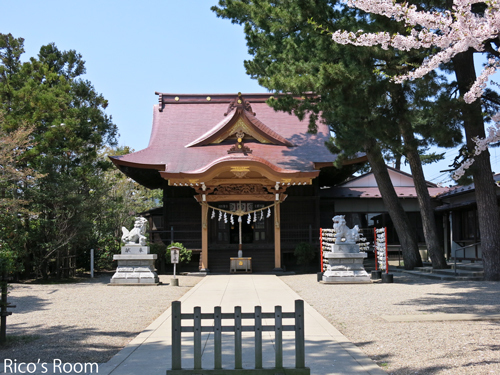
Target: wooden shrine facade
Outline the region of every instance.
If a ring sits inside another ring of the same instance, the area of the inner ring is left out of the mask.
[[[182,242],[190,249],[201,249],[201,270],[223,271],[229,268],[229,258],[237,255],[238,248],[242,250],[245,257],[254,257],[254,271],[278,271],[282,269],[284,251],[289,254],[301,240],[316,237],[321,220],[319,186],[325,183],[339,182],[351,173],[350,166],[341,171],[333,167],[336,156],[330,153],[324,143],[331,137],[327,126],[319,122],[317,134],[307,134],[308,119],[301,121],[292,115],[275,111],[265,102],[272,99],[271,94],[201,95],[158,94],[160,102],[154,107],[151,139],[148,148],[132,154],[111,158],[120,170],[146,187],[164,189],[164,206],[157,226],[158,232],[163,232],[162,240],[169,243],[169,231],[176,232],[174,240]],[[330,226],[332,212],[327,212],[326,217]]]

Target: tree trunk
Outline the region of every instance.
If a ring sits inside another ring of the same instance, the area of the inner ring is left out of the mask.
[[[412,229],[408,218],[394,189],[381,152],[374,139],[366,142],[365,149],[367,157],[373,172],[384,203],[394,225],[401,245],[405,269],[410,270],[416,267],[422,266],[422,262],[414,230]]]
[[[409,113],[408,105],[404,90],[402,85],[395,86],[393,99],[394,107],[398,114],[398,127],[404,142],[404,152],[410,166],[417,195],[417,199],[419,204],[425,240],[428,252],[431,259],[433,268],[437,269],[448,268],[444,254],[444,250],[439,240],[434,212],[424,174],[420,157],[418,150],[418,143],[415,138],[413,129],[409,119],[405,116]]]
[[[485,280],[500,281],[500,216],[494,181],[491,167],[489,150],[485,150],[480,155],[474,156],[475,160],[471,168],[475,186],[475,193],[477,205],[481,247],[484,269]],[[473,152],[475,145],[473,138],[478,137],[485,138],[484,123],[480,100],[476,100],[473,104],[465,105],[462,111],[468,151]],[[476,79],[472,50],[456,55],[453,59],[454,68],[460,93],[462,97],[468,90]]]
[[[431,200],[424,175],[420,156],[416,147],[412,129],[404,129],[402,133],[404,138],[406,150],[406,157],[410,165],[411,170],[419,204],[421,215],[425,240],[433,268],[438,269],[449,268],[444,255],[444,250],[439,240],[434,212],[431,202]]]

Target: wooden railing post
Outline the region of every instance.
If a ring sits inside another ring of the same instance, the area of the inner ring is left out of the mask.
[[[283,368],[283,355],[282,334],[282,310],[281,306],[275,306],[275,368]]]
[[[295,300],[295,343],[296,347],[295,354],[295,368],[305,368],[305,343],[304,320],[304,300]]]
[[[262,325],[261,306],[255,306],[255,369],[262,369]]]
[[[222,328],[222,320],[221,307],[217,305],[214,309],[214,369],[222,369],[222,338],[221,334]]]
[[[195,307],[194,310],[193,320],[194,336],[194,369],[202,369],[202,364],[201,357],[202,359],[201,341],[201,307]]]
[[[242,328],[241,307],[237,305],[234,309],[234,318],[235,340],[235,369],[242,369]]]
[[[175,300],[172,304],[172,341],[171,345],[172,361],[172,370],[179,370],[182,368],[181,361],[181,302]]]

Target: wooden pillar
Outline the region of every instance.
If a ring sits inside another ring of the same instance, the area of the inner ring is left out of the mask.
[[[208,206],[207,204],[203,204],[201,205],[202,209],[202,242],[201,261],[202,265],[201,266],[201,270],[208,270],[208,226],[207,222],[208,216]]]
[[[275,204],[274,215],[274,230],[275,252],[275,270],[280,269],[281,269],[281,241],[280,218],[280,203]]]

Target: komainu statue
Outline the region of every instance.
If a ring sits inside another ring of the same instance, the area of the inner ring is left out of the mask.
[[[134,228],[129,231],[124,227],[121,228],[123,233],[122,238],[122,242],[128,245],[137,245],[146,246],[146,236],[145,238],[147,219],[141,217],[137,217],[134,224]]]
[[[335,234],[336,244],[342,244],[340,243],[351,244],[355,244],[359,239],[359,228],[357,224],[351,229],[347,227],[344,215],[337,215],[333,217],[333,228],[336,232]]]

